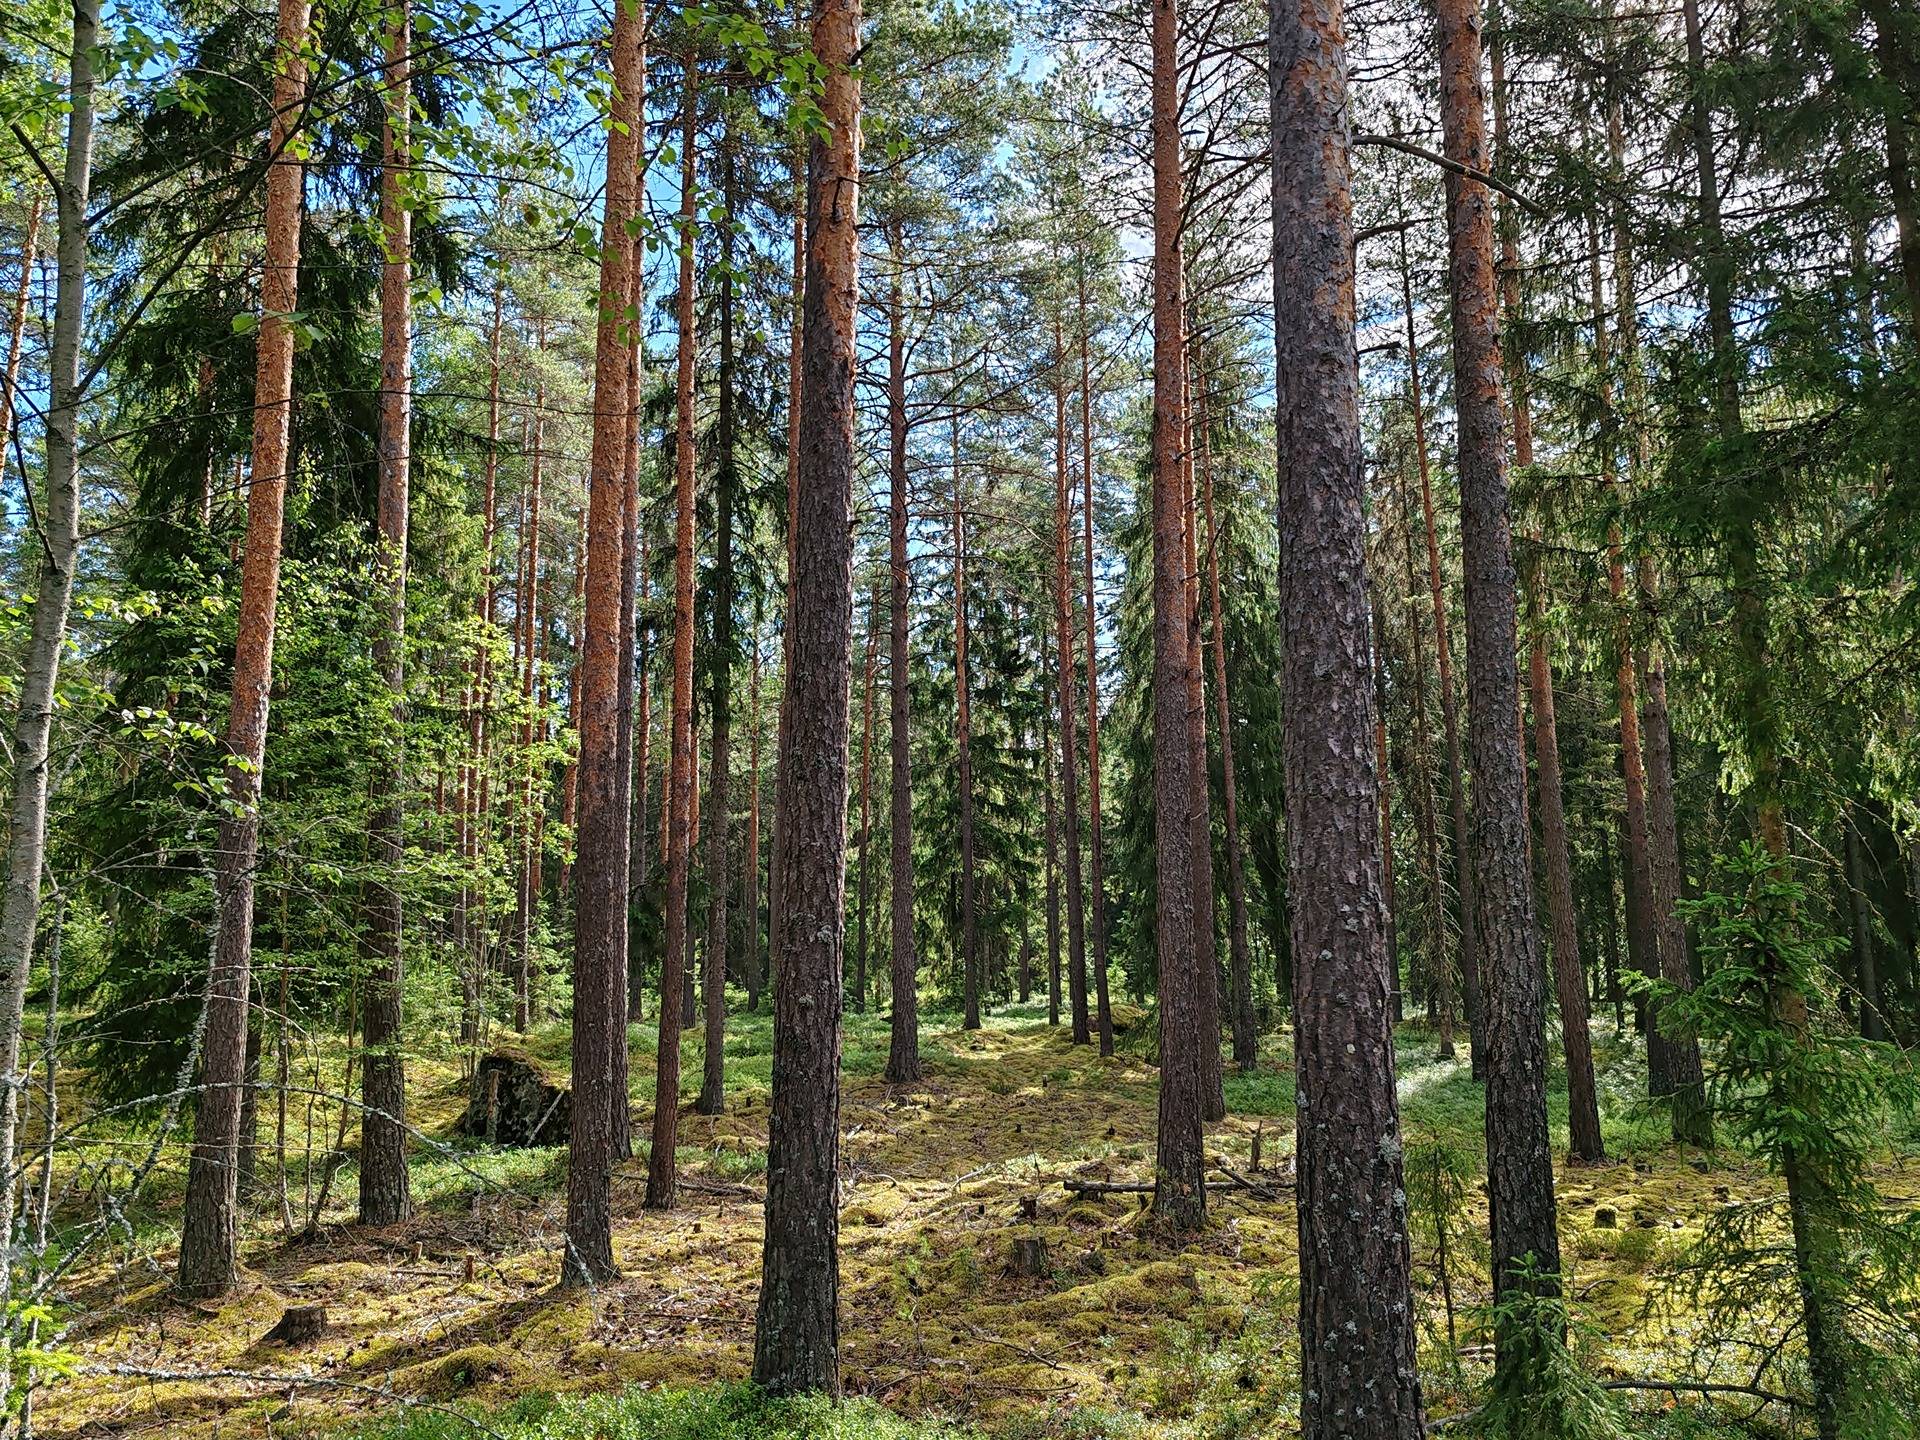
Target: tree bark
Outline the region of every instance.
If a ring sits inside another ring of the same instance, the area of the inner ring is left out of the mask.
[[[857,908],[858,930],[853,962],[854,978],[851,1008],[858,1012],[865,1012],[867,1000],[867,956],[868,952],[872,807],[871,803],[872,743],[875,715],[874,692],[877,664],[878,622],[880,598],[877,589],[869,599],[868,630],[864,668],[860,794],[860,821],[858,831],[858,887]]]
[[[1153,0],[1151,21],[1153,216],[1153,393],[1151,426],[1153,599],[1153,665],[1156,918],[1160,1068],[1154,1210],[1175,1232],[1198,1230],[1205,1222],[1203,1105],[1198,985],[1194,971],[1193,800],[1184,526],[1186,491],[1182,451],[1185,427],[1181,401],[1186,360],[1180,246],[1183,205],[1176,0]]]
[[[1181,410],[1184,437],[1182,447],[1183,604],[1187,628],[1185,681],[1187,692],[1188,753],[1193,784],[1191,871],[1194,924],[1194,970],[1203,1122],[1218,1121],[1225,1117],[1224,1080],[1220,1045],[1222,1025],[1211,819],[1211,805],[1204,684],[1205,647],[1201,621],[1197,453],[1206,446],[1205,417],[1197,398],[1204,386],[1196,343],[1187,342]]]
[[[1860,1008],[1860,1034],[1867,1040],[1882,1040],[1887,1038],[1876,954],[1871,905],[1865,887],[1865,848],[1859,827],[1857,812],[1849,812],[1843,819],[1843,843],[1855,964],[1856,986]]]
[[[952,473],[950,531],[954,548],[953,563],[957,777],[959,796],[962,991],[963,999],[963,1029],[973,1030],[981,1027],[981,969],[978,952],[975,861],[975,821],[971,758],[971,709],[968,652],[969,637],[966,563],[966,528],[963,513],[959,442],[959,413],[956,408],[951,423],[951,457]]]
[[[1365,527],[1358,399],[1347,75],[1341,7],[1275,0],[1268,13],[1273,149],[1272,168],[1281,592],[1288,716],[1283,741],[1295,1018],[1303,1437],[1307,1440],[1420,1440],[1423,1428],[1383,920],[1364,547]]]
[[[1252,995],[1252,967],[1245,883],[1245,864],[1239,825],[1232,715],[1229,696],[1224,617],[1219,558],[1222,537],[1216,524],[1211,454],[1207,428],[1208,406],[1203,372],[1198,408],[1201,501],[1205,526],[1206,575],[1210,599],[1212,635],[1211,655],[1223,774],[1223,814],[1228,877],[1229,919],[1230,1020],[1234,1061],[1244,1072],[1254,1070],[1258,1057],[1258,1035]]]
[[[527,496],[523,513],[523,575],[518,591],[522,707],[520,762],[521,772],[516,821],[517,875],[514,994],[515,1029],[525,1033],[532,1023],[533,936],[538,894],[536,875],[539,821],[535,750],[537,733],[539,656],[538,647],[540,534],[544,476],[544,382],[536,382],[534,409],[528,424],[531,453]],[[537,330],[537,348],[544,351],[544,328]]]
[[[1532,1287],[1557,1291],[1560,1268],[1546,1102],[1543,984],[1524,809],[1525,775],[1517,727],[1516,592],[1509,518],[1491,196],[1483,182],[1451,174],[1446,181],[1462,534],[1468,623],[1468,694],[1474,788],[1474,940],[1483,970],[1486,1041],[1486,1122],[1493,1273],[1496,1296],[1510,1293],[1530,1267]],[[1474,173],[1486,173],[1487,139],[1478,0],[1442,0],[1438,11],[1442,118],[1446,156]],[[1512,1384],[1525,1346],[1511,1333],[1496,1329],[1496,1366]]]
[[[890,912],[890,1044],[886,1078],[890,1084],[912,1083],[920,1078],[917,1013],[917,963],[913,925],[914,889],[912,842],[909,625],[911,600],[908,543],[908,494],[906,392],[901,242],[897,225],[889,233],[890,276],[888,358],[889,516]]]
[[[1064,853],[1067,947],[1066,952],[1072,1043],[1081,1046],[1091,1041],[1087,988],[1085,902],[1082,886],[1077,775],[1077,742],[1075,738],[1073,600],[1069,586],[1071,493],[1067,456],[1066,359],[1060,323],[1054,320],[1054,363],[1052,380],[1055,426],[1055,506],[1053,588],[1055,606],[1057,699]]]
[[[84,397],[80,380],[80,352],[85,316],[96,83],[93,65],[99,27],[99,0],[75,0],[69,74],[67,150],[60,184],[56,190],[56,288],[45,440],[46,458],[39,529],[40,555],[29,640],[20,675],[20,697],[12,732],[13,785],[10,799],[6,887],[0,906],[0,974],[4,974],[6,1013],[0,1029],[0,1082],[5,1086],[0,1106],[0,1224],[10,1231],[22,1165],[17,1164],[21,1040],[26,995],[39,920],[45,863],[52,724],[79,549],[80,491],[77,430]],[[23,275],[4,390],[0,396],[10,403],[17,379],[33,239],[40,208],[36,198],[23,248]],[[225,1272],[215,1294],[230,1288],[232,1277],[233,1188],[225,1180]],[[0,1248],[0,1302],[11,1301],[12,1243]],[[63,908],[57,910],[52,945],[59,946]],[[0,447],[10,439],[10,422],[0,425]],[[239,1046],[245,1051],[244,987]],[[239,1095],[232,1094],[235,1130]]]
[[[618,1006],[618,978],[625,970],[629,842],[620,739],[621,670],[631,663],[620,647],[627,546],[626,422],[631,396],[629,354],[635,253],[626,232],[638,204],[637,165],[643,83],[642,18],[636,7],[616,6],[612,39],[612,102],[607,144],[607,175],[596,335],[584,621],[577,674],[580,693],[579,781],[579,872],[576,888],[571,1100],[566,1231],[560,1281],[564,1287],[593,1286],[617,1275],[611,1244],[611,1173],[617,1152],[615,1121],[615,1050],[624,1046],[624,1007]]]
[[[798,520],[798,497],[804,375],[802,362],[807,243],[807,187],[803,154],[793,162],[795,189],[791,248],[792,272],[789,327],[785,544],[786,572],[782,646],[782,691],[776,741],[776,765],[785,753],[791,721],[792,628],[796,603],[795,576]],[[780,935],[782,895],[776,876],[782,873],[785,825],[780,796],[784,793],[777,775],[769,878],[768,982],[772,985],[781,950]]]
[[[775,998],[773,1083],[762,1285],[757,1318],[753,1380],[767,1392],[838,1391],[838,1117],[850,680],[856,345],[860,82],[854,67],[860,28],[859,0],[814,0],[811,47],[825,77],[820,106],[824,126],[810,141],[803,427],[791,685],[793,721],[779,768],[789,837],[782,859],[783,949]]]
[[[689,921],[689,875],[693,838],[697,752],[693,729],[695,489],[695,301],[697,61],[691,50],[683,57],[681,159],[678,247],[675,528],[672,729],[667,795],[666,887],[655,1103],[645,1202],[648,1209],[670,1209],[676,1203],[680,1052],[691,927]]]
[[[695,1107],[702,1115],[718,1115],[724,1111],[724,1062],[730,861],[731,682],[736,643],[734,632],[733,517],[737,484],[734,331],[734,228],[730,221],[720,226],[721,268],[719,279],[718,455],[714,503],[716,531],[713,579],[713,648],[710,683],[709,774],[706,821],[708,896],[706,952],[703,974],[703,1084]],[[723,203],[730,218],[738,205],[735,142],[730,121],[723,118],[721,153]],[[723,117],[730,113],[730,105],[723,104]]]
[[[402,1050],[404,966],[402,901],[397,879],[404,860],[404,663],[409,512],[412,354],[411,319],[411,217],[403,190],[403,170],[412,167],[409,143],[411,112],[410,4],[401,0],[390,21],[385,43],[380,218],[383,249],[381,288],[381,389],[379,399],[379,463],[377,588],[387,596],[387,622],[374,644],[374,661],[390,693],[391,709],[379,763],[375,767],[369,848],[372,865],[365,940],[370,966],[364,1009],[363,1103],[358,1199],[360,1221],[375,1226],[404,1222],[411,1210],[406,1154],[405,1070]]]
[[[1437,1057],[1446,1060],[1455,1056],[1453,968],[1447,953],[1447,927],[1432,778],[1429,767],[1432,752],[1427,724],[1425,653],[1418,606],[1410,599],[1416,589],[1413,532],[1410,497],[1404,488],[1401,495],[1401,514],[1404,543],[1408,602],[1407,615],[1414,670],[1413,713],[1417,793],[1416,818],[1421,847],[1423,888],[1426,899],[1426,947],[1428,951],[1428,1019],[1437,1027]]]
[[[749,760],[750,780],[747,823],[745,877],[746,941],[744,972],[748,1012],[758,1012],[761,982],[761,897],[760,878],[761,856],[761,804],[762,616],[760,599],[756,595],[750,668],[749,711]]]
[[[1041,708],[1044,811],[1045,924],[1048,953],[1048,1025],[1058,1026],[1061,1016],[1060,997],[1062,977],[1058,867],[1058,826],[1055,796],[1055,777],[1056,765],[1051,736],[1051,718],[1045,706]],[[1046,640],[1043,629],[1038,647],[1042,669],[1046,668]]]
[[[1475,922],[1474,860],[1464,786],[1466,769],[1461,742],[1449,636],[1450,628],[1444,591],[1433,501],[1420,362],[1411,292],[1411,272],[1404,229],[1399,235],[1401,283],[1409,370],[1409,396],[1414,422],[1414,441],[1420,484],[1434,632],[1437,678],[1445,744],[1453,845],[1454,872],[1459,910],[1458,950],[1461,996],[1468,1025],[1472,1070],[1475,1079],[1484,1079],[1486,1045]]]
[[[292,375],[304,166],[290,144],[306,92],[307,0],[280,0],[277,21],[260,317],[258,333],[246,542],[226,750],[228,811],[218,830],[215,883],[215,935],[206,998],[201,1083],[185,1201],[177,1290],[185,1298],[220,1298],[233,1288],[237,1266],[237,1135],[245,1064],[259,795],[268,719],[292,398]],[[71,240],[62,224],[61,248],[72,245],[75,264],[83,260],[78,220]],[[25,748],[16,751],[18,774],[32,775]],[[62,202],[72,204],[81,177],[70,176]],[[91,150],[70,142],[69,167]],[[62,470],[73,432],[61,432]],[[73,374],[65,359],[54,364],[57,377]],[[90,142],[91,70],[85,89]],[[82,0],[86,21],[94,20],[93,0]],[[10,885],[23,867],[10,867]],[[79,311],[72,321],[77,346]]]
[[[1373,623],[1372,674],[1374,689],[1374,739],[1378,770],[1378,793],[1385,958],[1389,985],[1389,1020],[1394,1025],[1404,1019],[1404,996],[1399,961],[1398,905],[1392,818],[1392,766],[1387,724],[1389,699],[1387,653],[1384,614],[1374,595],[1368,594]]]
[[[1103,848],[1099,735],[1100,712],[1097,640],[1097,614],[1094,584],[1094,516],[1095,478],[1086,276],[1082,265],[1077,275],[1083,504],[1083,578],[1085,618],[1089,848],[1090,923],[1099,1054],[1113,1055],[1113,1035],[1108,964],[1108,927]]]

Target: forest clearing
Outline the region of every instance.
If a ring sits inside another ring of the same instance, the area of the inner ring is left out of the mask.
[[[1879,0],[14,0],[0,12],[0,694],[0,1436],[400,1440],[1920,1440],[1920,6]]]
[[[1062,1182],[1134,1180],[1152,1166],[1154,1070],[1129,1044],[1106,1060],[1079,1050],[1031,1004],[991,1018],[980,1032],[931,1035],[922,1082],[902,1088],[884,1082],[885,1026],[866,1016],[848,1027],[841,1203],[845,1389],[905,1416],[988,1436],[1256,1434],[1298,1417],[1298,1395],[1286,1352],[1296,1341],[1291,1095],[1284,1045],[1227,1086],[1228,1118],[1209,1136],[1217,1175],[1245,1179],[1204,1241],[1171,1251],[1146,1228],[1145,1195],[1074,1196]],[[643,1214],[644,1165],[616,1170],[614,1249],[623,1277],[582,1297],[554,1289],[564,1151],[502,1149],[460,1140],[415,1160],[415,1218],[378,1232],[352,1226],[350,1172],[318,1238],[292,1240],[261,1223],[243,1245],[244,1282],[226,1302],[183,1310],[170,1301],[165,1277],[120,1271],[75,1285],[94,1316],[73,1338],[89,1368],[187,1373],[301,1370],[322,1378],[294,1399],[268,1383],[98,1379],[67,1386],[43,1415],[44,1435],[172,1435],[219,1420],[222,1436],[391,1431],[373,1420],[402,1399],[469,1410],[490,1424],[544,1414],[551,1399],[735,1385],[749,1377],[765,1158],[769,1028],[760,1017],[738,1017],[728,1033],[739,1104],[682,1132],[685,1205],[668,1217]],[[1602,1379],[1641,1380],[1664,1353],[1700,1346],[1701,1376],[1741,1386],[1743,1356],[1708,1338],[1688,1303],[1678,1262],[1708,1214],[1770,1195],[1778,1183],[1750,1164],[1698,1165],[1667,1146],[1661,1123],[1633,1101],[1631,1042],[1601,1039],[1601,1077],[1615,1162],[1560,1170],[1563,1244],[1582,1316],[1605,1332],[1592,1360]],[[1469,1170],[1481,1142],[1466,1061],[1409,1063],[1402,1078],[1422,1316],[1435,1408],[1468,1409],[1487,1357],[1482,1331],[1485,1199],[1473,1182],[1437,1213],[1420,1177],[1445,1157]],[[453,1069],[421,1066],[416,1121],[428,1136],[447,1137],[470,1091]],[[265,1339],[289,1304],[324,1302],[329,1333],[291,1348]],[[1457,1247],[1448,1262],[1466,1360],[1449,1380],[1439,1224]],[[1881,1182],[1896,1203],[1920,1199],[1920,1161],[1911,1148]],[[712,1393],[657,1407],[681,1426],[728,1407]],[[393,1434],[463,1433],[436,1409],[391,1424]],[[536,1034],[528,1053],[563,1070],[564,1035]],[[1044,1242],[1044,1270],[1013,1274],[1015,1243]],[[564,1434],[595,1434],[588,1408]],[[1554,1101],[1555,1134],[1565,1134],[1564,1092]],[[1645,1402],[1649,1435],[1667,1406]]]

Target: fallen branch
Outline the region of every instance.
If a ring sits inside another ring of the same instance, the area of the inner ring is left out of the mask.
[[[1157,1187],[1151,1182],[1086,1180],[1069,1178],[1060,1182],[1068,1193],[1085,1195],[1152,1194]],[[1247,1191],[1266,1198],[1279,1199],[1279,1189],[1292,1189],[1291,1185],[1274,1186],[1235,1175],[1231,1179],[1206,1181],[1206,1188],[1211,1191]]]
[[[1625,1379],[1601,1382],[1601,1388],[1608,1390],[1646,1390],[1667,1393],[1688,1393],[1706,1395],[1737,1395],[1800,1409],[1812,1409],[1811,1403],[1801,1398],[1767,1390],[1754,1386],[1732,1383],[1717,1383],[1664,1380]]]

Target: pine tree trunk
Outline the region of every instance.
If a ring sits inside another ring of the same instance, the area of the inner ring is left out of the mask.
[[[1058,868],[1058,827],[1055,796],[1055,758],[1052,747],[1050,715],[1044,705],[1041,709],[1044,804],[1044,848],[1043,861],[1045,873],[1046,933],[1048,952],[1048,1025],[1058,1027],[1061,1017],[1060,997],[1062,976]],[[1042,670],[1046,668],[1046,640],[1043,630],[1038,648]]]
[[[521,767],[516,833],[518,852],[518,891],[515,924],[514,1025],[522,1034],[532,1026],[533,938],[538,895],[537,877],[539,816],[536,783],[537,706],[540,536],[543,495],[544,381],[536,384],[534,411],[529,425],[531,458],[523,531],[523,574],[517,597],[520,613],[521,689],[523,712],[519,763]],[[544,329],[537,334],[537,348],[544,352]]]
[[[1531,1266],[1535,1288],[1557,1289],[1560,1268],[1546,1102],[1543,984],[1524,809],[1526,771],[1514,718],[1518,704],[1516,591],[1509,520],[1491,195],[1485,184],[1451,172],[1446,178],[1458,457],[1468,633],[1467,684],[1474,785],[1474,939],[1482,970],[1486,1044],[1486,1122],[1493,1273],[1496,1296],[1510,1292],[1520,1270]],[[1442,0],[1437,13],[1445,157],[1472,172],[1486,173],[1487,145],[1478,0]],[[1497,1367],[1510,1382],[1524,1347],[1497,1329]]]
[[[908,542],[908,496],[906,386],[901,242],[897,226],[889,234],[890,274],[888,356],[889,523],[890,891],[890,1047],[885,1079],[894,1084],[912,1083],[920,1077],[917,1013],[917,964],[913,923],[914,893],[911,789],[909,628],[911,599]]]
[[[820,105],[824,127],[810,139],[805,344],[805,411],[801,449],[799,534],[796,555],[791,729],[779,764],[784,813],[790,832],[779,879],[785,916],[776,995],[763,1273],[756,1328],[753,1380],[774,1395],[808,1390],[838,1395],[838,1123],[849,723],[856,344],[860,90],[854,66],[860,28],[859,0],[815,0],[811,48],[825,76]]]
[[[808,217],[804,154],[793,162],[795,193],[792,224],[786,466],[785,598],[782,645],[782,691],[776,741],[776,765],[785,754],[791,723],[792,630],[795,612],[795,574],[798,519],[798,493],[804,375],[802,360]],[[781,796],[784,792],[776,774],[768,904],[768,983],[773,985],[782,948],[780,938],[782,895],[776,876],[782,873],[785,825]]]
[[[306,48],[309,12],[306,0],[279,0],[260,318],[258,330],[247,531],[227,741],[229,811],[218,827],[215,884],[215,933],[207,991],[201,1079],[185,1201],[177,1290],[185,1298],[218,1298],[233,1289],[237,1266],[236,1153],[246,1045],[260,782],[267,731],[292,401],[292,376],[304,165],[290,144],[307,87]],[[83,263],[77,209],[71,238],[63,215],[60,246]],[[72,430],[60,431],[56,476],[67,472]],[[16,749],[17,774],[31,776],[30,749]],[[54,368],[61,381],[75,372],[63,355]],[[78,187],[73,176],[62,201],[73,204]],[[30,691],[21,704],[23,715],[38,709]],[[69,167],[77,150],[84,159],[91,146],[70,144]],[[10,864],[10,890],[26,868]],[[94,19],[93,0],[82,0],[87,21]],[[79,312],[71,320],[77,348]],[[51,709],[51,667],[45,704]]]
[[[760,598],[756,595],[750,670],[749,711],[749,760],[750,780],[747,821],[745,879],[746,937],[744,973],[748,1012],[758,1012],[762,974],[760,945],[761,927],[761,805],[762,615]]]
[[[968,645],[969,638],[966,561],[966,529],[963,513],[959,442],[959,417],[956,409],[951,424],[951,454],[952,474],[950,530],[954,551],[953,565],[957,776],[959,800],[963,1029],[973,1030],[981,1028],[981,971],[978,952],[975,859],[975,822],[971,756],[971,708]]]
[[[1052,379],[1055,426],[1055,505],[1053,589],[1055,605],[1056,651],[1055,676],[1057,688],[1062,817],[1064,821],[1064,855],[1067,945],[1066,956],[1072,1043],[1080,1046],[1091,1041],[1087,988],[1085,902],[1082,888],[1077,774],[1078,762],[1075,732],[1073,600],[1069,587],[1071,494],[1067,455],[1065,351],[1058,319],[1054,323],[1055,362]]]
[[[1447,953],[1447,930],[1437,824],[1430,767],[1431,749],[1427,721],[1425,653],[1418,606],[1410,599],[1417,589],[1410,496],[1402,489],[1401,518],[1405,548],[1407,615],[1414,670],[1414,696],[1411,704],[1415,734],[1416,816],[1422,859],[1422,882],[1425,901],[1428,1018],[1437,1030],[1437,1057],[1446,1060],[1455,1056],[1453,968]]]
[[[1196,451],[1206,445],[1204,415],[1196,400],[1201,390],[1195,345],[1188,343],[1181,411],[1185,435],[1182,447],[1183,604],[1187,629],[1185,682],[1187,693],[1188,754],[1193,785],[1191,871],[1194,924],[1194,969],[1203,1121],[1218,1121],[1225,1116],[1224,1081],[1220,1044],[1222,1025],[1217,937],[1217,910],[1214,877],[1204,675],[1205,649],[1201,620]]]
[[[695,487],[695,280],[697,61],[691,51],[682,59],[681,206],[677,239],[678,250],[675,529],[672,730],[667,782],[666,888],[654,1115],[645,1202],[648,1209],[672,1209],[677,1199],[677,1144],[680,1079],[680,1037],[689,1008],[685,991],[690,975],[689,875],[693,838],[697,749],[693,731]]]
[[[1459,909],[1458,948],[1460,988],[1469,1034],[1472,1070],[1475,1079],[1484,1079],[1486,1044],[1475,921],[1474,860],[1464,788],[1465,770],[1451,657],[1450,628],[1444,591],[1431,482],[1421,370],[1411,291],[1411,273],[1404,230],[1399,235],[1401,283],[1409,370],[1409,391],[1424,522],[1428,574],[1434,630],[1437,679],[1444,734],[1453,845],[1453,868]]]
[[[1089,836],[1089,885],[1091,894],[1089,911],[1099,1052],[1103,1057],[1114,1054],[1108,961],[1108,927],[1103,844],[1099,736],[1100,712],[1097,641],[1097,614],[1094,581],[1094,517],[1095,477],[1086,281],[1083,265],[1078,272],[1079,348],[1083,507],[1083,581],[1085,616],[1085,646]]]
[[[1175,1232],[1197,1230],[1205,1221],[1203,1105],[1199,992],[1192,953],[1195,928],[1193,877],[1194,794],[1188,678],[1189,619],[1186,610],[1184,515],[1186,506],[1182,393],[1186,354],[1183,319],[1180,244],[1183,180],[1180,147],[1176,0],[1154,0],[1152,11],[1153,319],[1153,392],[1151,429],[1153,600],[1153,672],[1156,913],[1160,1074],[1154,1210]]]
[[[865,1012],[867,1000],[867,956],[868,952],[872,807],[871,803],[872,743],[875,715],[874,692],[877,664],[878,625],[880,597],[876,589],[869,602],[862,708],[862,729],[857,911],[858,932],[853,961],[854,978],[851,1008],[858,1012]]]
[[[388,596],[387,624],[374,643],[374,661],[392,698],[389,728],[375,772],[369,847],[373,870],[366,912],[369,973],[364,1011],[363,1110],[358,1196],[360,1220],[374,1226],[404,1222],[411,1210],[406,1154],[405,1068],[402,1050],[404,965],[403,910],[397,878],[404,859],[405,716],[403,695],[409,510],[412,353],[411,320],[411,218],[403,192],[402,166],[410,168],[411,73],[409,4],[403,0],[391,17],[385,44],[380,220],[384,253],[381,284],[381,389],[379,399],[379,464],[377,588]]]
[[[1307,1440],[1420,1440],[1423,1430],[1389,998],[1389,964],[1381,923],[1381,851],[1370,682],[1357,362],[1347,75],[1340,9],[1274,2],[1268,12],[1273,151],[1272,167],[1281,587],[1288,720],[1283,741],[1295,1022],[1303,1437]]]
[[[724,1109],[725,989],[727,974],[730,855],[731,680],[736,644],[734,633],[733,516],[737,484],[734,331],[734,226],[721,224],[720,345],[718,376],[718,459],[714,503],[716,534],[713,579],[713,644],[709,705],[710,723],[707,840],[708,914],[703,986],[703,1081],[696,1108],[702,1115],[719,1115]],[[735,214],[737,195],[735,139],[725,119],[721,143],[723,202],[727,215]],[[723,101],[723,117],[731,112]]]
[[[1378,794],[1385,949],[1389,987],[1389,1020],[1395,1025],[1404,1019],[1405,1004],[1399,961],[1398,905],[1392,818],[1392,767],[1387,722],[1389,697],[1387,652],[1383,611],[1375,596],[1369,595],[1373,624],[1372,668],[1375,712],[1375,747],[1379,775]]]
[[[563,1287],[603,1284],[617,1273],[611,1247],[611,1173],[616,1157],[614,1053],[625,1044],[617,977],[625,970],[629,826],[624,806],[620,733],[621,669],[631,663],[619,648],[627,546],[626,419],[630,403],[628,298],[632,295],[635,253],[625,234],[639,199],[636,164],[643,79],[642,21],[637,12],[616,7],[612,40],[612,124],[608,129],[607,174],[595,356],[585,600],[580,652],[579,849],[573,978],[572,1081],[565,1250],[560,1274]]]
[[[1244,1072],[1255,1068],[1258,1057],[1258,1035],[1252,995],[1252,967],[1245,883],[1245,864],[1239,825],[1232,717],[1229,697],[1224,618],[1219,558],[1222,539],[1216,523],[1210,443],[1208,439],[1206,391],[1203,384],[1199,398],[1199,445],[1201,498],[1206,537],[1206,572],[1210,601],[1212,667],[1223,775],[1223,817],[1228,875],[1230,1015],[1233,1059]]]

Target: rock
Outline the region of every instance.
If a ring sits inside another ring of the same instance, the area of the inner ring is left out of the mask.
[[[307,1344],[324,1336],[329,1328],[326,1308],[319,1304],[288,1305],[277,1323],[263,1338],[265,1343],[276,1343],[290,1346]]]
[[[1047,1245],[1043,1236],[1018,1236],[1012,1242],[1008,1266],[1008,1274],[1022,1278],[1043,1278],[1050,1274],[1051,1268]]]
[[[1606,1205],[1600,1205],[1595,1208],[1593,1219],[1593,1228],[1598,1229],[1615,1229],[1618,1225],[1618,1213],[1614,1207]]]
[[[526,1057],[508,1052],[495,1052],[479,1058],[468,1107],[456,1125],[456,1132],[512,1147],[553,1146],[567,1143],[570,1126],[570,1092],[555,1085]]]

